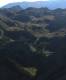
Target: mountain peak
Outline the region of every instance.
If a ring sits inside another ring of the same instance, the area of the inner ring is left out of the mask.
[[[31,7],[36,8],[46,7],[50,9],[62,8],[66,8],[66,3],[65,5],[66,0],[62,0],[64,1],[60,0],[56,1],[57,0],[51,0],[53,1],[48,0],[46,1],[41,1],[29,2],[25,2],[27,1],[21,2],[11,3],[4,6],[3,8],[10,8],[15,6],[19,6],[24,9]]]

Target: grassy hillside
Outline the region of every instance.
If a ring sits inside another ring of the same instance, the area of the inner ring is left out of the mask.
[[[14,7],[16,8],[4,9],[0,9],[0,64],[1,62],[0,69],[0,74],[1,80],[57,80],[57,77],[61,80],[66,79],[66,77],[62,75],[62,74],[66,75],[65,73],[66,67],[65,68],[66,64],[66,10],[64,9],[48,10],[50,9],[44,8],[28,8],[23,10],[18,8],[20,6]],[[60,75],[62,78],[60,79]]]

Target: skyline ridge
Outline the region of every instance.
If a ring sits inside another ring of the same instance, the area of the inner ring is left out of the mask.
[[[11,1],[4,0],[6,1],[1,1],[0,3],[0,7],[4,7],[2,6],[13,3],[18,3],[29,2],[33,3],[34,2],[53,2],[58,0],[21,0],[23,1],[19,0],[9,0]],[[64,1],[65,0],[63,0],[63,1]]]
[[[32,2],[28,1],[18,2],[10,3],[3,6],[2,8],[10,8],[18,5],[19,6],[24,9],[31,7],[38,8],[44,7],[42,8],[46,7],[50,9],[62,8],[62,9],[66,8],[66,4],[65,3],[66,1],[64,0],[65,1],[60,0],[62,1],[51,0],[53,1],[47,0],[49,1],[36,1]]]

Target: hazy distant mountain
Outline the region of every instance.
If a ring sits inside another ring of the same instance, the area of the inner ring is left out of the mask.
[[[48,7],[50,9],[62,8],[66,8],[66,3],[65,5],[66,1],[66,0],[61,1],[63,0],[59,0],[57,1],[42,1],[30,2],[21,2],[11,3],[4,6],[3,8],[10,8],[15,6],[19,6],[24,9],[30,7],[40,8],[41,7]]]
[[[23,9],[18,5],[8,8],[11,10],[15,10],[13,11],[17,10],[18,11]]]

